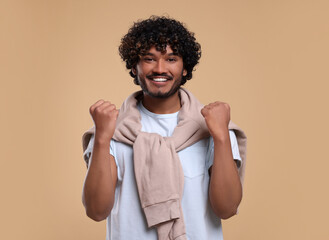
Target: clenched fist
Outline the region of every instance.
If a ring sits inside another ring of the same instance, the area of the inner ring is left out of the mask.
[[[230,107],[227,103],[216,101],[218,102],[211,103],[203,107],[201,111],[201,113],[205,119],[208,129],[213,138],[220,138],[225,134],[228,132],[228,126],[230,119]]]
[[[118,112],[115,105],[110,103],[109,101],[100,100],[91,106],[89,110],[94,122],[96,130],[96,134],[97,138],[107,141],[110,141],[113,136],[115,129]]]

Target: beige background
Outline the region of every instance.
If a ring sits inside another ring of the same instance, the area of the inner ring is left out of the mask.
[[[134,1],[50,0],[0,0],[0,53],[1,169],[0,176],[1,202],[0,239],[29,239],[70,240],[105,239],[105,222],[96,223],[86,217],[81,201],[81,192],[86,170],[82,157],[81,134],[93,124],[88,112],[89,106],[100,98],[108,99],[119,106],[128,94],[138,89],[133,83],[119,57],[117,49],[120,39],[135,20],[148,17],[153,14],[167,14],[186,23],[189,29],[194,32],[203,49],[203,55],[192,80],[186,85],[204,104],[217,100],[229,102],[232,109],[232,119],[245,130],[249,138],[247,166],[243,200],[239,215],[223,222],[225,240],[329,239],[329,231],[327,226],[329,194],[328,189],[328,102],[329,24],[329,1],[285,0],[238,0],[196,1],[178,0],[158,1],[138,0]]]

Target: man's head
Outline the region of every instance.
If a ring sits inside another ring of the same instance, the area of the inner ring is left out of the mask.
[[[120,57],[126,62],[126,68],[130,70],[130,74],[134,79],[135,84],[139,85],[137,65],[143,56],[144,56],[149,52],[151,48],[155,48],[155,50],[165,54],[169,46],[173,53],[181,57],[183,61],[183,68],[186,73],[182,76],[181,85],[185,84],[186,81],[191,79],[194,67],[198,62],[201,56],[201,47],[199,43],[197,43],[193,33],[189,32],[183,25],[183,24],[173,19],[162,17],[153,16],[148,19],[134,23],[134,25],[130,28],[128,32],[122,39],[119,48]]]

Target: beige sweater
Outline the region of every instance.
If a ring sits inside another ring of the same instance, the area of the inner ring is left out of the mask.
[[[193,144],[202,139],[210,136],[204,119],[200,112],[203,106],[187,89],[180,88],[181,106],[178,123],[171,137],[163,137],[155,133],[141,132],[140,114],[137,108],[137,105],[142,96],[142,92],[137,92],[128,97],[123,104],[120,110],[113,139],[133,146],[135,176],[142,209],[143,209],[149,227],[156,226],[159,240],[186,240],[185,228],[181,204],[184,182],[184,176],[177,152]],[[246,152],[246,137],[243,131],[236,125],[232,122],[229,122],[229,129],[234,130],[237,138],[240,154],[242,161],[239,171],[241,182],[243,182],[245,168]],[[83,150],[87,148],[91,135],[94,134],[94,127],[83,134]]]

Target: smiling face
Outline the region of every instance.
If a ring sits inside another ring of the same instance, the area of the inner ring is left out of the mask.
[[[187,73],[183,66],[183,60],[178,54],[174,54],[170,46],[166,46],[166,52],[162,53],[159,51],[157,51],[155,47],[151,47],[149,51],[145,55],[141,56],[139,61],[133,71],[137,78],[138,82],[142,89],[144,93],[152,97],[159,98],[166,98],[171,96],[177,92],[180,87],[182,79]]]

